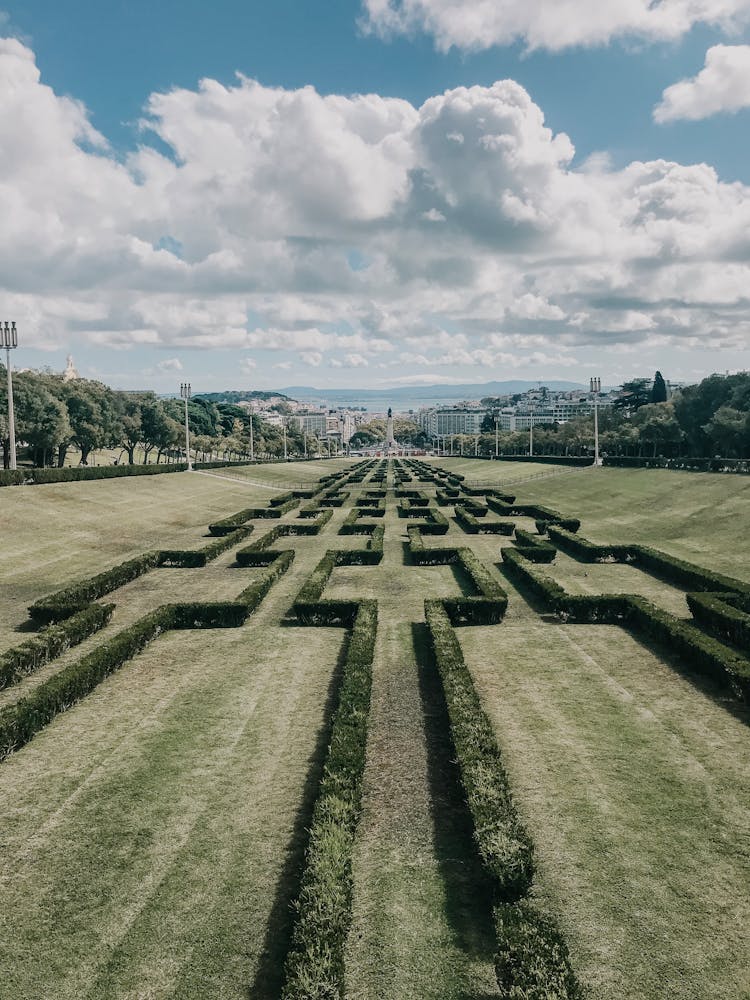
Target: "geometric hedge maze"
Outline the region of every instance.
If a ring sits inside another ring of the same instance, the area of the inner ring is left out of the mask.
[[[510,543],[501,548],[503,570],[535,608],[564,621],[616,624],[670,651],[670,661],[744,699],[750,698],[750,586],[641,545],[598,545],[580,536],[580,520],[540,505],[517,503],[515,496],[496,488],[472,486],[460,476],[416,460],[364,461],[321,479],[312,487],[280,494],[264,507],[247,508],[209,526],[212,539],[203,549],[150,551],[38,601],[28,609],[37,635],[0,656],[0,689],[14,685],[101,630],[102,641],[0,712],[0,760],[26,743],[51,720],[93,690],[99,682],[169,629],[239,627],[295,560],[295,537],[326,534],[335,509],[343,508],[338,535],[356,537],[325,551],[294,599],[291,611],[299,627],[337,627],[345,630],[346,646],[330,728],[330,737],[310,826],[282,992],[284,998],[343,996],[345,946],[352,913],[352,859],[361,805],[378,610],[377,600],[325,596],[335,568],[342,566],[378,567],[384,557],[384,515],[394,505],[407,542],[407,566],[387,567],[390,573],[409,573],[409,566],[455,565],[467,592],[424,602],[433,663],[444,695],[459,774],[483,874],[493,889],[497,951],[494,963],[501,996],[576,998],[580,993],[563,938],[551,918],[531,900],[535,869],[533,842],[516,811],[495,735],[483,710],[462,653],[456,629],[499,624],[509,601],[497,574],[483,563],[470,544],[454,544],[463,535],[504,535]],[[109,625],[115,604],[98,602],[134,579],[165,566],[198,568],[233,548],[237,567],[259,570],[232,601],[165,603],[113,635]],[[622,562],[685,589],[692,620],[678,618],[635,594],[572,595],[547,574],[559,550],[583,562]],[[518,527],[513,518],[532,518],[536,533]]]

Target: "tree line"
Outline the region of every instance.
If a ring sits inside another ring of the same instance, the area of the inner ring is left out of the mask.
[[[65,465],[70,451],[75,449],[81,465],[88,465],[93,453],[103,450],[110,452],[107,460],[135,463],[137,453],[145,463],[184,460],[184,402],[179,399],[161,399],[151,392],[127,392],[115,390],[97,381],[82,379],[64,381],[59,374],[48,371],[26,371],[13,374],[16,437],[20,447],[19,457],[38,467]],[[281,457],[284,452],[284,428],[270,424],[242,407],[196,397],[188,402],[191,449],[194,460],[241,459],[254,455],[259,458]],[[10,447],[7,414],[7,383],[5,368],[0,365],[0,435],[4,468],[8,468]],[[305,437],[297,426],[286,426],[286,449],[288,455],[315,454],[321,447],[315,438]]]
[[[694,385],[683,387],[667,399],[666,384],[658,371],[654,380],[636,379],[623,384],[613,405],[599,408],[599,436],[600,452],[613,456],[678,458],[720,458],[745,459],[750,457],[750,372],[725,376],[713,375]],[[592,453],[594,441],[594,416],[587,414],[559,424],[535,424],[533,431],[534,449],[538,454],[581,456]],[[529,430],[498,433],[499,454],[506,455],[529,453]],[[495,414],[489,413],[483,424],[477,450],[483,454],[493,454],[495,446]],[[477,440],[466,438],[456,445],[465,451],[477,448]]]

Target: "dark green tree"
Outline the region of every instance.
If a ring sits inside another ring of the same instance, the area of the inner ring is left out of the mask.
[[[650,396],[650,402],[653,403],[667,402],[667,387],[661,372],[657,370],[655,374]]]

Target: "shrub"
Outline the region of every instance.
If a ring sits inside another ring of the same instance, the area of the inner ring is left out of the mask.
[[[443,687],[462,784],[473,822],[474,840],[485,868],[492,879],[497,897],[508,902],[516,901],[529,891],[534,873],[534,862],[532,842],[513,805],[508,779],[491,725],[482,708],[452,625],[440,601],[425,601],[425,612],[433,653]]]
[[[0,712],[0,759],[24,745],[59,713],[65,710],[88,694],[102,680],[139,652],[158,635],[171,627],[172,611],[167,607],[161,607],[119,633],[79,660],[69,665],[37,687],[25,697]]]
[[[613,561],[622,563],[631,562],[635,559],[637,546],[619,545],[598,545],[558,525],[548,523],[547,528],[548,537],[560,549],[569,553],[580,561],[589,562]]]
[[[291,946],[285,966],[284,1000],[300,1000],[304,997],[343,997],[344,981],[344,951],[351,921],[352,899],[352,866],[354,839],[361,811],[362,781],[365,763],[374,648],[377,628],[377,603],[364,600],[358,607],[348,648],[323,776],[314,809],[300,890],[295,906],[296,917]]]
[[[18,646],[0,655],[0,689],[11,685],[28,675],[101,629],[110,621],[115,605],[111,604],[106,605],[92,604],[59,624],[53,624],[47,627],[37,635]]]
[[[455,508],[455,516],[457,521],[465,532],[473,534],[484,533],[500,534],[508,536],[513,534],[515,526],[513,522],[509,521],[481,521],[476,518],[466,506],[458,504]],[[486,514],[487,509],[483,508]]]
[[[501,904],[495,909],[495,924],[498,946],[495,961],[495,969],[501,997],[516,1000],[580,1000],[584,995],[572,969],[569,953],[564,937],[550,916],[541,912],[536,906],[525,900],[517,903]]]
[[[16,485],[37,485],[81,481],[88,481],[183,472],[187,470],[187,463],[145,465],[87,466],[56,468],[34,468],[14,470],[0,470],[0,487]],[[259,463],[215,461],[197,464],[200,469],[211,469],[254,464]]]
[[[240,526],[230,533],[219,537],[202,548],[197,550],[160,550],[157,554],[159,566],[174,568],[196,568],[204,566],[222,553],[240,542],[248,536],[252,530],[252,526]]]
[[[710,593],[700,592],[686,595],[688,605],[695,620],[714,633],[722,640],[746,651],[750,650],[750,615],[744,609],[736,607],[727,602],[725,593]]]
[[[139,577],[159,564],[160,553],[148,552],[117,565],[108,570],[70,586],[36,602],[28,608],[29,615],[36,624],[47,624],[63,620],[83,610],[92,602]]]

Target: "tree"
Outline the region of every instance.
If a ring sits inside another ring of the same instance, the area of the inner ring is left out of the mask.
[[[144,462],[148,464],[149,455],[154,448],[158,449],[157,462],[164,450],[175,444],[178,440],[179,426],[176,421],[168,415],[161,401],[155,398],[145,399],[141,407],[141,434],[144,447]]]
[[[120,424],[112,392],[109,388],[98,382],[80,379],[61,384],[60,392],[66,406],[71,427],[70,443],[74,444],[80,451],[80,464],[86,466],[90,451],[117,444],[122,435],[122,428]],[[58,465],[63,466],[67,444],[59,446]]]
[[[656,457],[659,446],[679,444],[683,437],[683,433],[675,416],[673,404],[669,403],[653,403],[640,408],[634,419],[634,424],[638,429],[641,440],[653,447],[652,457]]]
[[[655,374],[650,396],[650,403],[659,403],[667,401],[667,389],[666,384],[660,371],[657,370]]]
[[[744,412],[731,406],[722,406],[714,414],[711,420],[703,429],[718,454],[724,457],[733,457],[742,458],[750,453],[750,412]]]
[[[613,403],[613,409],[623,411],[626,415],[630,416],[640,408],[650,402],[650,395],[649,380],[645,378],[638,378],[622,384],[619,395]]]
[[[143,436],[141,401],[140,397],[121,394],[120,425],[122,429],[122,445],[128,456],[129,465],[134,465],[134,455],[136,447],[141,443]]]
[[[31,452],[34,464],[43,467],[51,462],[51,455],[61,442],[70,437],[71,429],[65,405],[46,388],[42,380],[34,372],[24,372],[14,377],[14,394],[16,431],[18,440],[26,442]]]

